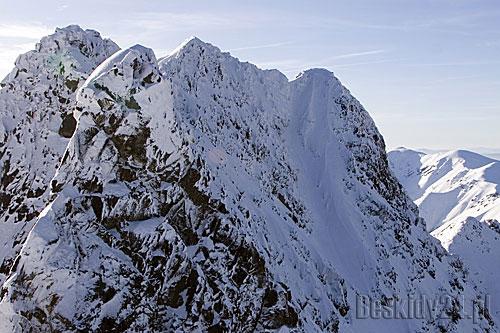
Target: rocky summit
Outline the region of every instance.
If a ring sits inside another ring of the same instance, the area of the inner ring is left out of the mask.
[[[157,60],[152,50],[139,45],[123,50],[96,32],[70,25],[41,40],[36,49],[18,58],[15,68],[3,82],[0,94],[0,254],[1,274],[0,331],[7,332],[442,332],[498,331],[497,321],[478,301],[486,292],[472,280],[459,258],[449,254],[427,231],[418,210],[389,169],[384,140],[366,110],[329,70],[308,69],[292,81],[276,70],[262,70],[193,37],[168,56]],[[450,300],[432,307],[433,315],[398,319],[359,314],[359,298],[401,310],[404,298],[425,296],[432,300],[442,296]],[[463,315],[462,309],[472,305],[478,315],[472,320]]]

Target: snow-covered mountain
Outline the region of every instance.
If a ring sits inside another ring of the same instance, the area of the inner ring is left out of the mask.
[[[482,286],[488,293],[490,300],[489,310],[491,315],[497,318],[500,316],[500,286],[497,281],[500,275],[500,265],[498,265],[500,253],[500,223],[496,220],[479,221],[477,218],[469,217],[464,220],[447,223],[437,229],[432,233],[443,245],[451,254],[459,256],[469,272],[469,276]]]
[[[495,321],[477,300],[485,293],[463,269],[460,260],[448,254],[438,241],[428,234],[417,209],[389,170],[384,141],[367,112],[331,72],[320,69],[308,70],[291,82],[277,70],[265,71],[231,56],[193,37],[172,54],[157,61],[152,51],[139,45],[112,54],[91,73],[81,74],[76,95],[64,95],[72,107],[63,114],[72,114],[75,130],[60,130],[50,122],[37,122],[37,132],[48,131],[67,147],[54,152],[55,175],[42,181],[50,189],[29,220],[5,219],[6,228],[25,224],[29,234],[20,238],[20,252],[5,245],[2,256],[20,253],[6,266],[0,306],[0,329],[7,331],[35,331],[168,332],[172,331],[245,332],[260,331],[333,332],[433,332],[498,331]],[[430,316],[401,319],[359,316],[357,300],[365,295],[384,307],[401,309],[404,298],[424,296],[436,300],[446,296],[449,302],[435,304]],[[1,106],[5,141],[18,146],[57,146],[44,136],[30,144],[24,133],[13,133],[6,124],[13,111]],[[21,205],[31,202],[4,161],[1,174]],[[112,42],[100,40],[92,44],[95,54],[103,55],[117,48]],[[41,158],[31,156],[19,167],[26,174]],[[70,27],[60,30],[48,39],[59,40],[58,35],[78,30],[84,40],[89,33]],[[473,320],[464,316],[460,309],[474,306],[478,316]],[[72,49],[72,45],[58,43],[54,56]],[[22,86],[17,77],[10,77],[10,87]],[[37,62],[35,69],[48,66]]]
[[[499,257],[500,249],[500,161],[468,151],[456,151],[427,154],[403,148],[388,152],[390,166],[411,197],[420,208],[420,212],[427,222],[427,228],[451,254],[458,255],[463,261],[472,278],[486,289],[491,299],[491,311],[494,316],[500,316],[500,288],[497,282],[500,275]]]
[[[38,215],[47,204],[49,197],[49,185],[76,125],[76,121],[72,115],[76,104],[75,93],[94,69],[119,48],[112,41],[101,38],[98,32],[90,30],[85,31],[76,26],[70,26],[64,29],[59,29],[52,35],[44,38],[36,45],[36,49],[18,57],[13,70],[1,83],[0,98],[0,173],[1,177],[0,190],[0,280],[2,284],[29,231]]]
[[[427,230],[432,231],[445,224],[464,221],[469,217],[475,217],[482,221],[495,220],[500,220],[500,162],[496,160],[471,152],[461,150],[430,154],[426,154],[408,149],[402,148],[388,153],[391,168],[409,195],[419,207],[421,216],[427,221]]]
[[[500,160],[500,149],[483,147],[474,147],[476,148],[465,149],[471,152],[475,153],[491,158],[491,159]],[[447,152],[451,151],[448,149],[433,149],[420,148],[416,149],[413,149],[419,152],[422,152],[426,154],[431,154]],[[399,148],[402,149],[407,149],[405,148]]]

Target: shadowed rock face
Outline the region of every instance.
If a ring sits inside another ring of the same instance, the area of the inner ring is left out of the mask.
[[[323,70],[309,70],[291,83],[278,71],[263,71],[250,64],[242,63],[208,44],[193,38],[168,57],[157,61],[151,50],[138,45],[112,55],[88,77],[78,90],[73,114],[76,126],[50,185],[49,201],[41,211],[2,289],[1,310],[7,329],[74,331],[165,331],[251,332],[287,328],[293,331],[371,331],[383,322],[357,320],[355,313],[356,294],[367,295],[386,304],[408,293],[449,294],[458,301],[477,297],[472,284],[456,265],[450,265],[445,251],[425,231],[416,209],[388,170],[383,140],[368,114],[331,73]],[[472,324],[455,316],[441,320],[413,320],[398,326],[399,331],[435,330],[456,331],[472,328]],[[491,328],[492,322],[483,317],[474,324],[477,329]],[[69,134],[73,120],[63,120],[63,133]],[[440,314],[455,311],[455,304],[437,310]]]

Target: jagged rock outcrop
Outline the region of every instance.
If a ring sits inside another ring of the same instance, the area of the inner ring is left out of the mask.
[[[493,319],[484,314],[473,322],[460,316],[459,307],[482,293],[439,244],[428,234],[416,208],[389,171],[383,139],[366,111],[331,73],[325,70],[308,70],[290,83],[279,71],[263,71],[250,64],[241,62],[213,46],[192,38],[169,56],[157,62],[152,51],[139,45],[114,54],[93,72],[78,91],[74,115],[77,123],[54,179],[50,181],[50,199],[34,225],[2,289],[0,309],[5,328],[40,331],[177,331],[242,332],[283,330],[300,331],[360,332],[387,329],[398,331],[438,331],[495,330]],[[438,306],[433,317],[401,321],[362,319],[355,313],[357,295],[367,295],[387,306],[411,294],[431,297],[446,295],[454,301]]]
[[[76,126],[76,121],[73,115],[76,102],[75,94],[92,70],[119,48],[112,41],[101,38],[98,32],[90,30],[85,31],[75,25],[62,29],[58,29],[53,35],[43,38],[37,45],[35,50],[19,56],[12,71],[1,83],[0,98],[0,214],[0,283],[8,273],[36,218],[48,202],[49,185],[69,140]]]

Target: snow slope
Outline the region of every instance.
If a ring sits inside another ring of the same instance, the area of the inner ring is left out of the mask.
[[[481,284],[488,293],[490,300],[490,315],[497,318],[500,314],[500,286],[497,281],[500,275],[500,265],[498,265],[500,250],[500,223],[495,220],[490,220],[486,222],[482,222],[475,218],[470,217],[461,222],[447,223],[434,231],[433,235],[440,240],[443,245],[451,254],[459,256],[468,270],[471,278]]]
[[[474,147],[472,148],[468,148],[467,150],[496,160],[500,160],[500,149],[491,148],[483,147]],[[449,149],[434,149],[418,148],[417,151],[422,152],[426,154],[434,154],[436,153],[449,151]]]
[[[113,54],[90,74],[76,96],[74,114],[77,124],[50,185],[49,200],[26,238],[2,288],[0,327],[5,331],[164,331],[239,332],[265,331],[324,332],[455,332],[497,330],[494,320],[478,306],[479,317],[475,322],[460,315],[460,310],[484,293],[438,242],[428,234],[416,208],[389,170],[384,141],[368,113],[331,72],[320,69],[308,70],[291,82],[277,70],[265,71],[243,62],[194,37],[182,45],[171,55],[158,61],[151,50],[139,45]],[[362,318],[356,315],[356,298],[364,294],[387,307],[408,296],[447,297],[453,302],[437,305],[432,316],[405,320]]]
[[[469,217],[474,217],[482,221],[493,220],[500,220],[500,162],[496,160],[471,152],[462,150],[431,154],[426,154],[402,148],[388,153],[392,170],[404,187],[409,195],[419,207],[421,216],[426,220],[428,230],[432,231],[444,224],[464,221]]]
[[[471,277],[486,290],[490,296],[491,316],[500,316],[500,289],[497,282],[500,275],[499,257],[500,253],[500,162],[478,154],[466,151],[456,151],[426,154],[402,148],[388,153],[391,168],[420,209],[421,215],[427,220],[427,228],[451,254],[459,256]]]

